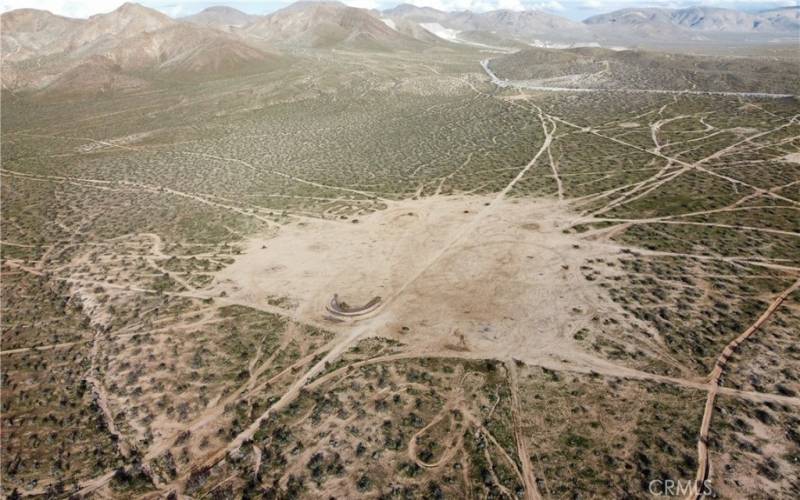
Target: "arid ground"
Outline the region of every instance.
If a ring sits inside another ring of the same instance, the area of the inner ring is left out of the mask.
[[[138,86],[84,96],[67,91],[2,93],[2,495],[126,498],[357,498],[572,498],[647,497],[653,481],[709,482],[722,498],[796,498],[800,492],[800,108],[790,78],[757,88],[759,71],[709,68],[702,92],[650,87],[662,77],[627,71],[632,62],[612,56],[598,69],[579,58],[552,65],[544,54],[506,53],[475,45],[455,45],[422,51],[300,50],[280,67],[193,81],[167,76]],[[742,71],[741,80],[715,76],[716,71]],[[684,60],[662,78],[687,74]],[[537,66],[559,86],[531,77]]]

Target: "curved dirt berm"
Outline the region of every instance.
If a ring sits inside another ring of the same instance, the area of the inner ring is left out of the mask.
[[[377,309],[380,305],[382,300],[380,296],[376,296],[368,302],[362,306],[353,307],[344,302],[340,302],[339,299],[338,294],[334,294],[328,305],[326,307],[327,311],[338,316],[353,317],[365,315]]]

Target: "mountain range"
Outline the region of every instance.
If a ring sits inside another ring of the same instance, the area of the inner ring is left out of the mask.
[[[640,8],[625,9],[588,18],[583,22],[588,26],[609,26],[629,28],[644,28],[651,32],[668,34],[675,29],[682,30],[743,33],[754,32],[796,32],[800,27],[800,7],[789,7],[764,11],[757,13],[749,13],[729,9],[706,7],[692,7],[681,9]]]
[[[523,11],[501,10],[478,13],[468,11],[446,12],[430,8],[403,4],[383,12],[382,15],[392,20],[414,21],[436,33],[449,34],[451,39],[454,32],[465,42],[482,35],[496,38],[516,40],[528,44],[557,46],[582,44],[613,45],[620,43],[637,44],[642,42],[675,40],[681,37],[697,40],[699,34],[707,39],[716,35],[785,35],[796,39],[800,33],[800,7],[789,7],[753,13],[721,8],[699,7],[681,9],[631,8],[591,17],[581,22],[535,10]]]
[[[459,50],[465,46],[489,47],[560,46],[611,46],[621,41],[630,44],[649,40],[694,39],[736,34],[797,38],[800,28],[800,9],[791,7],[755,13],[704,7],[684,9],[627,9],[592,17],[581,23],[539,11],[448,12],[405,4],[383,11],[354,8],[337,2],[298,2],[266,16],[249,15],[229,7],[210,7],[197,14],[177,19],[134,3],[126,3],[111,12],[80,19],[62,17],[43,10],[19,9],[1,14],[2,88],[11,89],[74,91],[137,87],[145,84],[149,75],[223,75],[231,71],[267,70],[291,63],[294,51],[313,49],[392,51]]]
[[[242,31],[245,36],[252,36],[275,45],[308,48],[328,48],[332,47],[373,50],[389,50],[421,48],[421,42],[398,31],[379,19],[374,13],[367,10],[347,6],[337,2],[297,2],[268,16],[257,19]]]

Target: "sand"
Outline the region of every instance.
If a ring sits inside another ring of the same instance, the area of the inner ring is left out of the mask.
[[[349,304],[360,305],[379,295],[383,300],[380,306],[365,316],[346,320],[368,328],[370,335],[393,337],[420,349],[459,349],[501,359],[531,359],[573,350],[572,334],[588,323],[595,314],[620,312],[601,287],[583,277],[579,268],[587,259],[600,258],[615,262],[619,249],[610,245],[582,240],[560,230],[576,217],[560,201],[503,200],[484,217],[471,221],[491,198],[471,197],[436,197],[390,203],[390,207],[354,222],[325,220],[297,223],[282,228],[276,236],[250,239],[236,261],[217,275],[214,291],[248,304],[262,304],[277,297],[287,297],[299,315],[315,321],[331,320],[326,308],[334,293]]]

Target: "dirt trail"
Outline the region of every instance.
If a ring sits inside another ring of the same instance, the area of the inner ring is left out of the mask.
[[[228,453],[239,448],[254,435],[263,421],[275,412],[279,411],[297,398],[302,388],[331,363],[335,362],[345,351],[363,337],[385,325],[386,319],[379,313],[392,303],[424,273],[435,265],[455,246],[478,227],[481,222],[492,213],[514,187],[537,162],[540,157],[546,152],[553,138],[553,130],[545,130],[545,140],[535,155],[504,188],[473,217],[471,218],[429,258],[425,264],[421,266],[384,300],[374,315],[365,320],[340,339],[323,357],[292,384],[277,402],[268,408],[245,429],[226,445],[210,455],[200,464],[196,464],[197,468],[211,467],[224,459]],[[168,486],[181,488],[188,474],[179,478]],[[540,109],[534,106],[541,118],[542,114]]]
[[[200,291],[182,292],[176,292],[162,291],[163,295],[204,300],[212,299],[221,306],[232,305],[237,305],[251,308],[279,316],[310,327],[337,332],[343,331],[340,326],[332,323],[324,323],[299,314],[291,310],[267,304],[248,301],[243,301],[217,296],[213,294]],[[93,286],[97,285],[127,293],[134,293],[157,294],[158,290],[116,284],[105,281],[80,279],[60,276],[51,276],[52,279],[66,282]],[[6,260],[4,264],[38,276],[44,276],[44,272],[16,261]]]
[[[791,262],[786,259],[771,259],[757,258],[746,256],[718,256],[710,255],[675,252],[641,249],[637,249],[636,253],[640,255],[671,257],[682,257],[706,261],[712,261],[727,262],[737,264],[744,264],[772,269],[795,272],[800,271],[800,267],[780,264],[778,262],[786,261]]]
[[[462,440],[462,433],[459,434],[455,442],[449,444],[438,460],[432,463],[425,462],[419,458],[417,451],[417,439],[435,425],[447,417],[451,426],[445,438],[449,440],[455,428],[453,421],[447,414],[451,409],[451,406],[446,406],[427,425],[415,433],[409,440],[408,453],[409,458],[419,466],[425,468],[437,468],[447,463],[460,451]],[[445,445],[446,443],[440,443]]]
[[[733,354],[738,346],[758,330],[774,313],[780,306],[792,293],[800,288],[800,278],[778,296],[751,326],[727,345],[719,356],[712,371],[709,375],[709,388],[697,444],[698,452],[698,466],[695,481],[698,493],[703,491],[703,483],[709,476],[711,467],[708,449],[708,439],[711,420],[713,413],[716,396],[719,391],[720,378],[729,359]],[[692,494],[689,498],[700,498],[699,495]]]
[[[736,150],[736,148],[753,140],[778,131],[795,124],[800,116],[796,115],[783,124],[768,130],[756,133],[718,150],[711,154],[697,161],[692,163],[664,154],[657,150],[644,148],[612,136],[606,135],[591,127],[585,127],[555,116],[547,115],[551,119],[581,131],[586,132],[635,150],[652,155],[667,161],[667,165],[655,175],[636,184],[637,188],[591,214],[593,215],[602,213],[614,207],[637,199],[670,181],[687,171],[694,169],[725,180],[735,185],[740,185],[752,189],[760,194],[764,194],[792,205],[800,206],[800,202],[783,196],[771,190],[764,189],[704,167],[703,164]],[[634,198],[629,198],[632,194],[640,192],[642,188],[647,188],[645,193],[640,193]],[[668,171],[678,164],[681,168]]]
[[[323,357],[292,384],[276,402],[267,409],[244,430],[225,446],[205,458],[202,464],[196,464],[195,469],[208,468],[220,462],[231,451],[238,449],[258,431],[262,422],[272,414],[282,409],[297,398],[301,390],[307,383],[311,379],[326,368],[327,364],[334,361],[358,338],[364,333],[364,327],[353,329],[348,336],[342,339]],[[182,488],[183,483],[188,477],[188,472],[164,488]],[[151,457],[155,454],[151,452],[147,455]]]
[[[475,426],[496,448],[498,452],[513,470],[522,484],[526,484],[522,472],[514,460],[500,444],[494,436],[483,424],[481,420],[471,413],[463,409],[464,420]],[[507,490],[498,479],[494,476],[495,481],[499,488]],[[491,466],[492,462],[487,449],[485,449],[487,461]],[[510,499],[515,497],[509,494]],[[528,492],[526,488],[526,499]],[[493,473],[493,467],[490,468]]]
[[[174,153],[194,156],[198,156],[219,161],[237,163],[244,166],[257,173],[266,173],[289,179],[296,182],[328,190],[336,190],[379,200],[388,201],[387,199],[380,197],[377,193],[338,186],[324,184],[304,179],[272,169],[265,169],[259,168],[248,162],[240,159],[220,156],[206,153],[202,153],[187,151],[177,151]],[[130,151],[148,151],[152,149],[145,146],[131,146],[85,137],[74,137],[53,135],[33,134],[21,133],[21,135],[46,137],[85,141],[93,144],[109,148],[117,148]],[[70,181],[77,180],[87,182],[110,184],[113,181],[107,181],[88,179],[81,179],[77,178],[73,179],[62,178],[63,180]],[[74,154],[84,154],[82,152],[68,154],[68,156]],[[30,176],[43,178],[50,176]]]
[[[736,224],[732,224],[692,221],[673,220],[680,216],[673,216],[666,218],[652,218],[640,219],[618,218],[592,218],[591,222],[615,222],[626,223],[634,225],[641,224],[687,225],[731,229],[746,231],[761,232],[796,237],[800,237],[800,233],[778,229],[766,228]]]
[[[161,439],[150,447],[145,455],[145,460],[155,459],[169,449],[180,434],[185,431],[195,431],[209,425],[223,416],[225,411],[225,406],[235,401],[242,396],[249,398],[257,391],[308,363],[320,351],[316,351],[307,355],[291,365],[285,368],[267,380],[255,385],[249,380],[223,399],[210,406],[203,411],[191,422]],[[257,377],[269,368],[273,359],[272,355],[253,373],[253,377]]]
[[[793,97],[793,94],[784,94],[760,92],[739,92],[717,91],[679,90],[655,89],[609,88],[565,87],[559,87],[540,85],[524,81],[519,81],[503,79],[499,78],[489,67],[490,58],[480,62],[482,67],[494,84],[501,88],[514,87],[537,91],[560,92],[572,92],[629,93],[683,95],[720,96],[766,98],[773,98],[777,99]]]
[[[651,139],[654,144],[654,148],[653,151],[660,153],[662,149],[671,145],[671,143],[660,143],[659,136],[660,131],[663,126],[675,121],[694,116],[695,115],[678,115],[667,118],[662,118],[650,124]],[[658,115],[662,116],[664,109],[669,105],[665,105],[659,110]]]
[[[435,191],[434,196],[437,196],[441,194],[443,188],[447,181],[451,180],[453,176],[454,176],[469,164],[473,156],[473,152],[469,152],[466,159],[455,169],[446,176],[442,177]]]
[[[200,203],[217,208],[230,211],[246,217],[253,218],[273,228],[279,225],[272,220],[247,211],[238,207],[213,201],[196,194],[181,191],[170,188],[137,182],[127,181],[107,181],[91,179],[79,179],[83,182],[89,182],[103,184],[112,184],[134,188],[138,190],[159,194],[168,194],[193,200]],[[0,172],[5,175],[15,176],[32,179],[56,182],[74,182],[75,179],[67,177],[47,175],[36,175],[19,172],[3,168]]]
[[[477,211],[473,210],[470,218],[442,241],[433,252],[420,254],[423,258],[420,266],[412,270],[372,314],[343,334],[350,325],[344,324],[338,326],[315,321],[303,311],[290,311],[245,300],[219,298],[217,294],[196,292],[184,282],[190,292],[164,293],[168,295],[206,299],[213,297],[218,304],[238,304],[278,314],[304,324],[310,324],[341,333],[325,348],[330,348],[322,359],[311,366],[289,386],[279,399],[230,442],[203,459],[201,463],[193,464],[194,468],[210,467],[224,459],[228,453],[239,448],[252,438],[264,420],[296,399],[304,388],[311,388],[342,374],[342,370],[359,365],[353,364],[314,380],[322,372],[362,338],[390,325],[397,308],[392,309],[391,305],[401,302],[398,298],[419,293],[417,285],[421,277],[436,267],[440,266],[457,251],[466,248],[464,241],[479,229],[485,229],[480,225],[496,217],[504,224],[502,205],[511,206],[505,199],[516,185],[539,160],[547,152],[551,170],[557,184],[559,201],[564,199],[564,191],[557,165],[551,150],[558,122],[667,160],[667,165],[649,179],[614,190],[627,190],[600,210],[604,211],[647,195],[692,168],[697,169],[738,184],[757,189],[759,193],[772,196],[796,205],[800,203],[778,195],[775,189],[764,190],[702,167],[703,163],[733,151],[743,144],[796,122],[797,117],[792,118],[788,123],[767,131],[756,134],[720,150],[695,163],[688,163],[662,154],[661,149],[666,146],[658,143],[658,133],[660,126],[679,117],[668,120],[660,120],[650,127],[656,149],[647,150],[601,133],[596,129],[579,126],[543,112],[541,108],[532,104],[540,122],[544,133],[544,141],[534,156],[503,189]],[[698,446],[698,453],[702,463],[698,470],[698,478],[707,476],[709,472],[707,442],[708,430],[716,394],[726,394],[743,398],[774,400],[773,395],[752,393],[719,387],[719,381],[725,364],[737,345],[752,334],[800,284],[800,279],[778,298],[754,325],[727,346],[718,359],[709,383],[658,376],[620,366],[580,352],[573,352],[568,345],[563,352],[558,352],[551,346],[537,346],[537,357],[523,360],[534,365],[537,360],[551,368],[634,379],[655,380],[706,391],[708,395]],[[466,421],[471,422],[499,449],[515,469],[525,487],[525,497],[529,499],[541,498],[530,457],[530,452],[523,432],[515,361],[506,361],[511,390],[514,433],[521,470],[486,429],[478,418],[465,412]],[[237,207],[219,203],[193,193],[186,193],[157,186],[121,181],[114,183],[151,191],[156,190],[169,194],[193,199],[202,203],[229,210],[261,220],[274,228],[275,223]],[[416,455],[416,438],[448,415],[443,411],[413,437],[408,449],[409,457],[422,467],[436,467],[450,460],[460,450],[460,440],[447,449],[435,464],[423,463]],[[400,356],[415,357],[445,356],[449,357],[478,358],[497,357],[497,353],[478,349],[473,353],[436,352],[427,347],[414,346],[415,351],[379,358],[384,359],[396,359]],[[248,364],[249,379],[233,396],[259,391],[263,384],[256,385],[256,380],[271,359],[265,360],[257,370],[261,355],[259,350]],[[102,386],[98,380],[91,378],[97,400],[112,433],[118,435]],[[66,182],[76,181],[102,184],[111,183],[106,181],[49,176],[36,176],[2,169],[3,174]],[[377,199],[374,193],[318,184],[277,172],[271,172],[300,182],[327,189],[336,189]],[[216,420],[223,403],[219,403],[196,419],[192,424],[200,427]],[[148,451],[147,458],[153,458],[171,446],[172,439],[163,439]],[[164,257],[163,245],[156,235],[150,258],[154,267],[160,268],[153,259]],[[126,287],[99,282],[86,281],[130,292],[152,293],[152,290]],[[188,472],[169,485],[159,486],[162,492],[167,488],[182,490]],[[443,184],[471,161],[469,156],[462,165],[440,181],[435,194],[440,194]],[[666,218],[644,220],[618,220],[627,224],[639,222],[692,223],[671,221]],[[256,170],[254,166],[237,159],[202,155],[224,161],[238,162]],[[126,458],[130,453],[130,449],[122,450],[125,441],[119,435],[120,451]],[[729,257],[730,262],[751,263],[752,259]],[[255,447],[253,461],[258,465],[262,458]],[[785,402],[796,405],[800,402],[799,398],[787,398]],[[299,366],[305,368],[312,358],[306,357]],[[796,269],[776,264],[772,267],[784,269]],[[56,277],[68,281],[78,283],[85,281]],[[40,271],[17,265],[28,272]],[[495,79],[488,67],[488,62],[483,68]],[[727,226],[716,224],[694,223],[699,225]],[[759,229],[732,226],[741,229]],[[285,374],[285,370],[275,377]],[[767,262],[761,264],[770,267]]]
[[[519,460],[522,466],[522,472],[525,488],[525,496],[526,500],[538,500],[542,498],[538,488],[530,459],[530,454],[527,447],[527,440],[522,430],[521,413],[521,409],[519,400],[518,377],[515,360],[506,363],[511,392],[513,425]]]
[[[194,155],[222,161],[238,163],[247,167],[256,172],[264,172],[286,178],[296,182],[312,186],[326,190],[333,190],[345,192],[383,201],[391,201],[385,198],[380,197],[377,193],[344,187],[325,184],[311,181],[275,170],[269,169],[261,169],[243,160],[232,158],[222,157],[214,155],[202,153],[186,152],[179,152],[188,155]]]
[[[563,183],[559,171],[558,164],[558,160],[554,159],[552,152],[550,147],[547,148],[548,156],[550,167],[557,185],[557,194],[559,201],[563,201],[565,197]],[[553,134],[555,131],[557,126],[555,122],[551,120],[549,120],[552,126]]]
[[[537,111],[542,122],[545,138],[541,146],[534,156],[505,187],[474,217],[467,223],[444,245],[431,257],[425,265],[421,267],[404,283],[387,298],[380,308],[384,308],[398,297],[422,275],[439,261],[450,250],[478,227],[480,223],[490,215],[514,187],[537,162],[542,154],[548,150],[552,141],[555,129],[549,130],[544,126],[543,114],[540,108],[533,106]]]
[[[103,498],[107,495],[100,495],[95,492],[109,483],[116,472],[116,468],[98,476],[77,481],[77,485],[80,489],[68,498],[84,498],[91,493],[96,493],[97,498]],[[52,479],[40,480],[35,488],[23,490],[19,492],[20,496],[25,497],[38,497],[48,495],[50,487],[54,485],[57,481]],[[50,494],[47,498],[59,498]]]
[[[707,391],[709,387],[707,382],[659,375],[619,365],[586,354],[579,359],[567,361],[563,360],[564,352],[558,352],[559,361],[555,361],[547,355],[537,362],[526,360],[526,366],[536,366],[555,371],[563,371],[594,376],[603,376],[637,381],[649,381],[694,390]],[[453,358],[482,360],[487,358],[484,353],[455,352],[450,350],[438,351],[419,349],[410,349],[406,351],[385,355],[349,364],[316,379],[307,385],[307,389],[314,390],[335,379],[339,383],[347,379],[352,369],[391,361],[422,358]],[[800,398],[720,387],[717,392],[737,398],[757,402],[771,401],[800,407]]]
[[[0,351],[0,355],[4,356],[29,352],[32,351],[44,351],[54,349],[61,349],[83,344],[91,343],[93,340],[83,340],[68,342],[38,346],[17,348]]]
[[[409,440],[407,451],[409,458],[419,466],[425,468],[436,468],[446,464],[456,456],[458,452],[462,450],[463,442],[463,431],[457,431],[455,421],[451,415],[454,410],[464,411],[464,397],[463,374],[460,383],[453,387],[448,395],[446,403],[430,422],[412,436]],[[433,463],[424,462],[417,454],[417,439],[446,418],[449,423],[448,431],[438,444],[443,446],[444,450],[438,460]],[[456,378],[462,372],[463,368],[459,366],[456,373]],[[453,433],[457,433],[456,440],[451,440]]]

